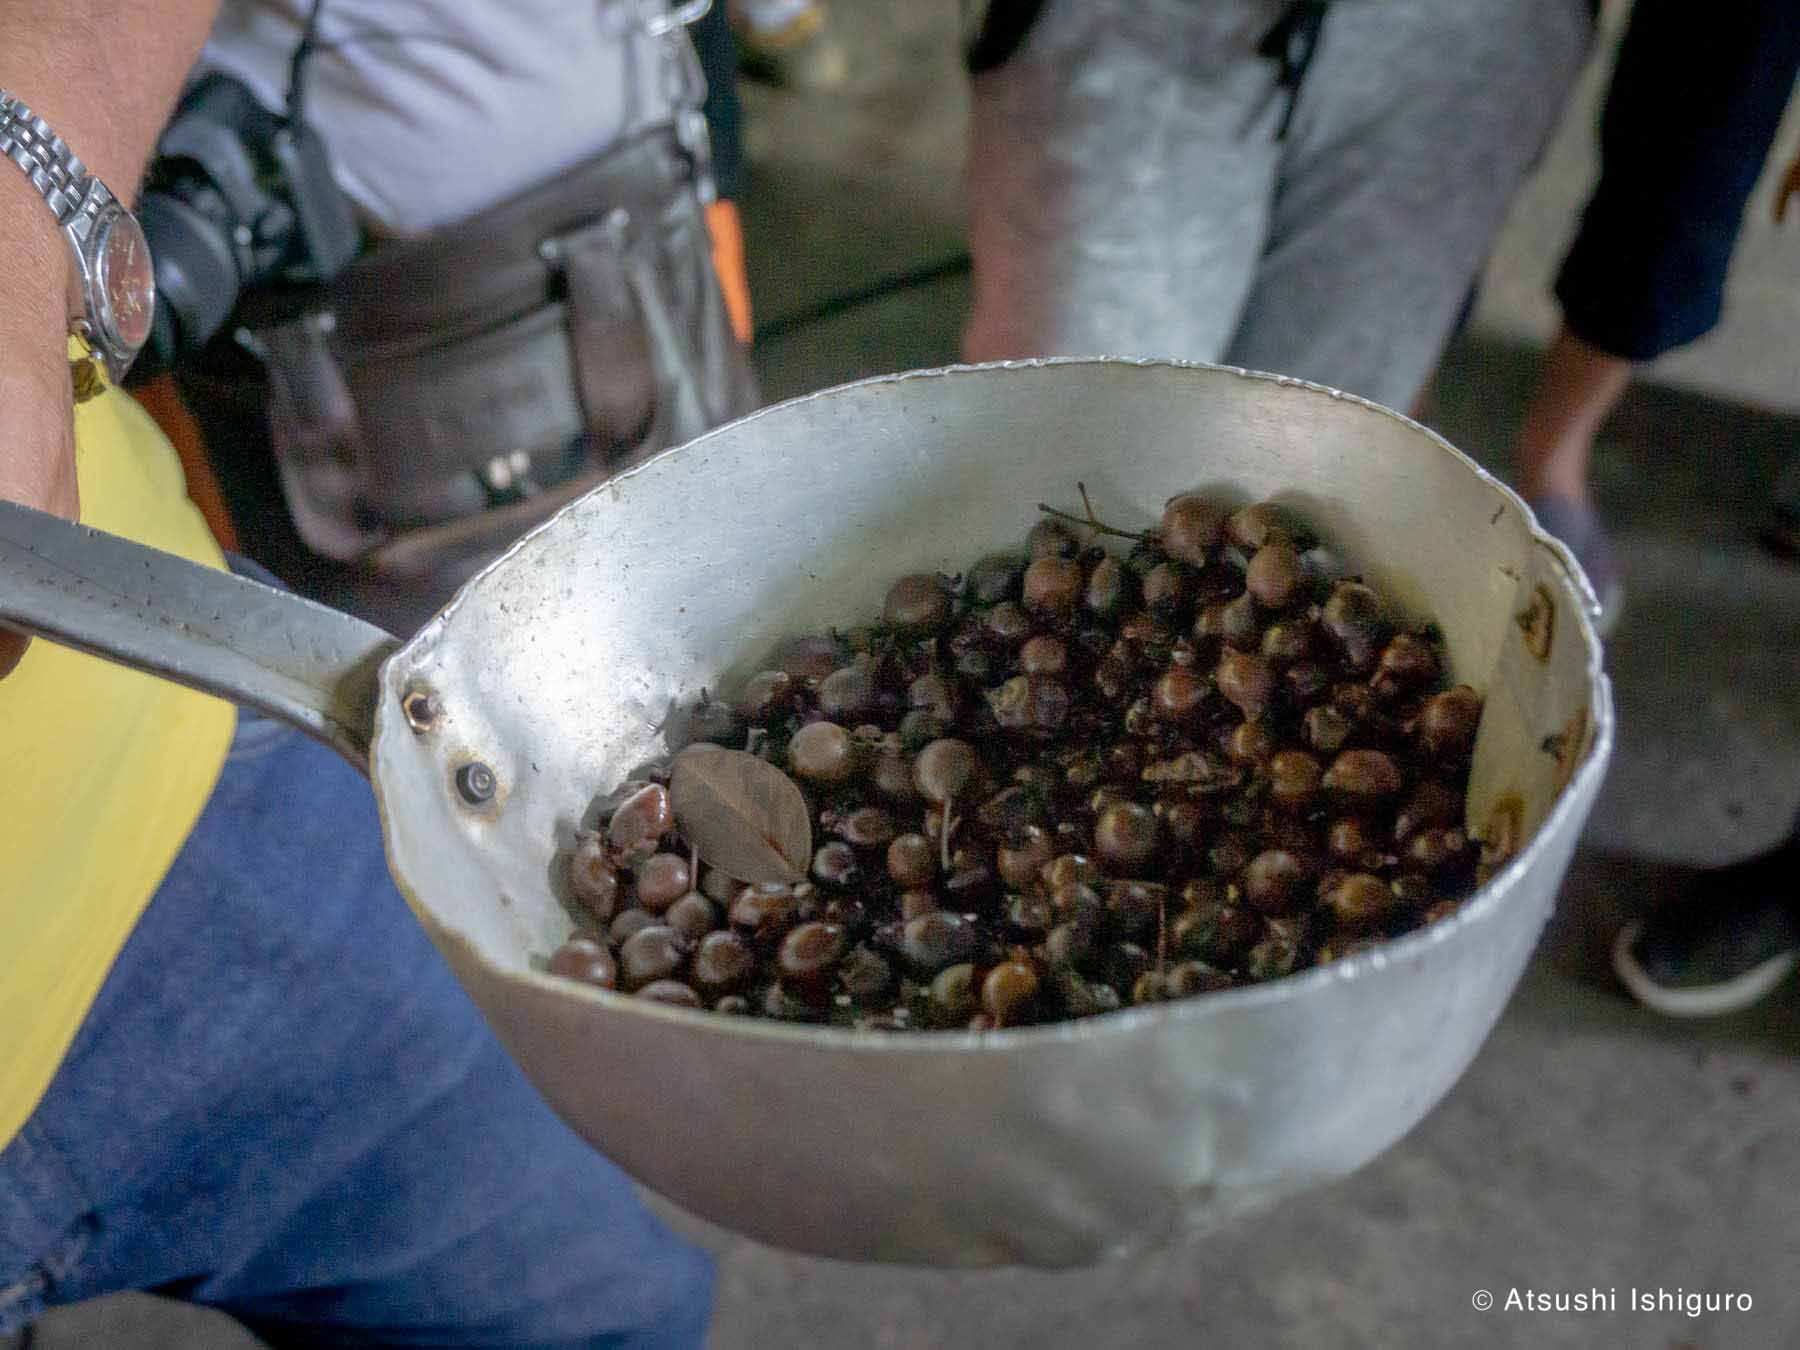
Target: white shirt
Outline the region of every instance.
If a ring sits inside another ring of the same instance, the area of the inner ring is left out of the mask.
[[[328,145],[337,179],[376,234],[413,234],[466,217],[599,152],[624,136],[669,120],[678,101],[699,103],[699,74],[683,32],[654,37],[650,25],[670,12],[665,0],[324,0],[315,47],[305,69],[305,111]],[[289,64],[313,0],[225,0],[202,58],[202,67],[238,77],[272,110],[285,108]]]

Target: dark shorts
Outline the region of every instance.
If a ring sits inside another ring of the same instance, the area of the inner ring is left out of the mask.
[[[1602,174],[1555,287],[1567,325],[1576,335],[1599,349],[1633,360],[1648,360],[1703,335],[1720,321],[1727,271],[1749,197],[1768,154],[1800,69],[1800,7],[1787,0],[1723,0],[1703,6],[1680,0],[1637,0],[1600,123]]]

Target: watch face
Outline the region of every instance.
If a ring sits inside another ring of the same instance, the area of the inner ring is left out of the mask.
[[[139,225],[131,214],[120,209],[101,221],[103,235],[99,249],[98,288],[103,306],[102,317],[117,345],[134,355],[148,337],[154,312],[154,275],[148,248]]]

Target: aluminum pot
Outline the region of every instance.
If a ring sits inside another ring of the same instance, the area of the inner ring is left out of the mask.
[[[711,1221],[772,1244],[833,1257],[953,1266],[1085,1264],[1222,1221],[1358,1168],[1401,1138],[1458,1080],[1500,1014],[1543,927],[1612,750],[1613,716],[1587,581],[1513,494],[1431,432],[1367,402],[1289,380],[1206,366],[1075,360],[946,370],[872,379],[770,408],[653,459],[573,503],[465,586],[448,607],[405,645],[347,616],[11,506],[0,514],[0,620],[277,712],[367,764],[380,804],[392,872],[420,921],[527,1075],[574,1129],[648,1186]],[[865,619],[899,573],[961,566],[1022,539],[1039,500],[1074,504],[1079,480],[1114,524],[1149,523],[1178,490],[1289,502],[1402,606],[1441,622],[1454,673],[1486,693],[1469,797],[1469,825],[1487,851],[1492,879],[1451,918],[1375,950],[1272,983],[1066,1024],[984,1033],[858,1034],[696,1013],[577,986],[540,972],[570,928],[558,866],[596,796],[667,751],[681,709],[755,671],[782,636]]]

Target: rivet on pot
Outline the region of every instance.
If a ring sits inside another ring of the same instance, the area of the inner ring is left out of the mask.
[[[1555,623],[1555,613],[1553,597],[1546,586],[1539,584],[1534,591],[1530,605],[1515,618],[1523,634],[1526,647],[1539,662],[1547,662],[1551,652]]]
[[[433,729],[438,721],[440,710],[436,701],[429,690],[416,687],[407,690],[401,697],[402,712],[410,728],[417,734],[423,734]]]
[[[493,798],[497,789],[497,779],[491,767],[479,761],[472,761],[462,765],[455,773],[455,784],[458,792],[465,802],[474,806],[484,805]]]

